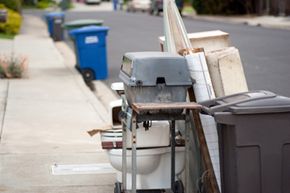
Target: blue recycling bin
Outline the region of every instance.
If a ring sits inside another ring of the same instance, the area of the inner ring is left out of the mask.
[[[83,76],[86,81],[97,80],[103,80],[108,77],[107,66],[106,38],[109,28],[105,26],[88,26],[80,28],[69,31],[69,35],[70,35],[74,43],[77,61],[77,65],[76,66],[79,70]]]
[[[45,14],[45,18],[47,23],[49,35],[55,40],[60,41],[64,39],[62,26],[64,22],[65,14],[62,12],[52,12]]]

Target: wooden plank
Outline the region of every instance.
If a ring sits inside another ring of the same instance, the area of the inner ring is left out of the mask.
[[[133,110],[139,114],[140,113],[143,111],[147,111],[162,110],[174,110],[185,109],[196,110],[200,110],[202,106],[194,102],[174,102],[172,103],[133,103],[132,106]]]
[[[214,171],[209,152],[205,136],[200,118],[199,114],[200,113],[196,111],[192,111],[194,123],[200,147],[201,154],[203,166],[204,166],[204,173],[206,173],[207,174],[203,180],[204,180],[204,185],[206,189],[206,192],[211,193],[220,193],[220,192],[215,175]],[[190,101],[196,101],[194,91],[192,86],[188,90]]]

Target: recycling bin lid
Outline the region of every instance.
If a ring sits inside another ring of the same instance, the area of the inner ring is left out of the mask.
[[[108,31],[109,29],[109,27],[103,26],[86,26],[84,27],[79,28],[75,29],[74,29],[70,31],[69,32],[70,35],[80,34],[87,33],[95,32]]]
[[[62,12],[51,12],[44,15],[47,17],[63,17],[66,15]]]
[[[79,19],[81,20],[76,20],[68,22],[67,22],[63,25],[67,28],[74,28],[86,26],[92,25],[96,25],[99,26],[103,24],[103,20],[87,19]]]
[[[290,112],[290,98],[282,96],[280,96],[268,91],[253,91],[251,92],[245,92],[218,98],[209,101],[205,101],[200,103],[203,107],[203,111],[214,116],[215,114],[225,112],[229,112],[233,114],[256,114],[271,113],[275,113]]]

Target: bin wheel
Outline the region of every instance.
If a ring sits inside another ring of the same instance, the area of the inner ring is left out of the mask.
[[[122,191],[122,187],[120,182],[116,182],[115,185],[114,189],[114,193],[124,193]]]
[[[89,82],[95,79],[95,75],[93,70],[89,69],[83,69],[82,68],[81,73],[83,77],[86,82]]]
[[[184,193],[184,188],[183,184],[181,180],[177,180],[179,181],[175,181],[174,186],[174,193]]]

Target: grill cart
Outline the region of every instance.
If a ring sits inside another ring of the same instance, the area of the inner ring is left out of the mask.
[[[162,52],[134,52],[124,54],[120,77],[124,84],[124,92],[122,106],[122,138],[123,143],[122,152],[122,174],[115,186],[115,193],[127,192],[128,190],[134,193],[150,191],[163,192],[165,189],[175,193],[184,193],[182,181],[178,178],[184,168],[185,158],[185,151],[184,144],[180,143],[177,144],[175,120],[184,120],[187,124],[189,121],[189,110],[198,110],[202,107],[195,103],[187,103],[186,98],[187,88],[192,85],[187,66],[186,60],[180,56]],[[170,139],[170,143],[168,147],[162,147],[158,153],[154,147],[147,149],[153,160],[157,160],[157,167],[150,173],[142,173],[141,157],[143,157],[142,149],[137,146],[138,140],[142,140],[142,135],[137,135],[139,127],[138,124],[143,123],[143,127],[150,131],[151,121],[163,121],[165,120],[169,121]],[[127,142],[127,132],[131,133],[131,147],[126,146]]]

